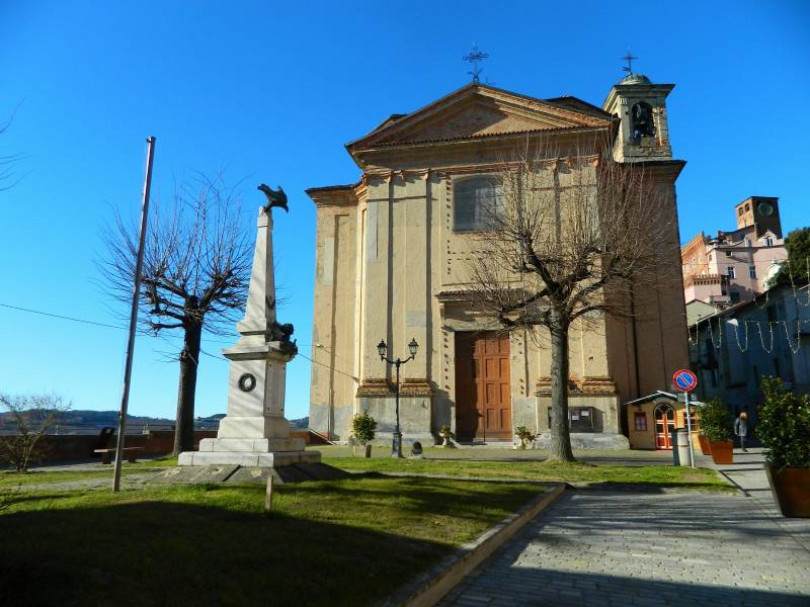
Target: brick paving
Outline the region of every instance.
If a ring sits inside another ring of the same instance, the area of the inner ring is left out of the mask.
[[[638,492],[598,490],[577,490],[568,492],[444,598],[440,605],[458,607],[533,605],[722,605],[810,606],[810,520],[784,519],[775,514],[772,505],[757,499],[731,495],[680,491]]]

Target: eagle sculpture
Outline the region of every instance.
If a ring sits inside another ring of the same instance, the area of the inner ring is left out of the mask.
[[[283,208],[285,212],[289,212],[287,204],[287,196],[280,185],[277,190],[273,190],[265,184],[262,184],[257,187],[261,191],[266,195],[268,203],[264,208],[269,213],[272,207],[276,207]]]

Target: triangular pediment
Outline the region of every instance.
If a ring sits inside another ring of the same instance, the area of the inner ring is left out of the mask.
[[[481,85],[470,85],[411,114],[383,123],[368,135],[349,144],[350,151],[360,151],[374,148],[489,137],[503,135],[565,129],[603,128],[611,124],[610,116],[600,117],[590,112],[578,111],[575,106],[562,108],[560,103],[546,102]]]

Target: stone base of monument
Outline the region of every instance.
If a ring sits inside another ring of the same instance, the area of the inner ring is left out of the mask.
[[[321,452],[304,450],[304,440],[295,438],[272,439],[268,438],[216,438],[200,440],[199,451],[181,453],[178,460],[179,466],[192,466],[224,464],[268,468],[278,468],[298,464],[315,464],[321,461]]]
[[[336,480],[350,477],[350,473],[322,463],[298,463],[279,467],[267,467],[245,466],[234,464],[191,465],[181,466],[165,470],[149,482],[156,484],[244,484],[248,483],[265,484],[268,477],[272,475],[277,483],[292,483],[319,480]]]

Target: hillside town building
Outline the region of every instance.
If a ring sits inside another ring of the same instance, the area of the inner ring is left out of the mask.
[[[769,281],[778,271],[781,263],[787,256],[782,235],[778,198],[772,197],[752,196],[736,205],[737,230],[729,232],[719,231],[715,237],[708,236],[701,232],[682,247],[681,253],[684,282],[684,296],[686,302],[698,301],[715,306],[723,307],[751,299],[767,290]]]
[[[307,192],[317,206],[317,241],[310,428],[340,442],[350,439],[352,416],[366,410],[378,421],[378,438],[389,439],[396,423],[392,367],[381,360],[376,346],[383,339],[391,357],[408,357],[411,339],[419,344],[417,356],[402,367],[400,414],[405,441],[434,442],[442,425],[449,425],[460,442],[511,441],[516,427],[523,425],[548,435],[550,396],[550,352],[516,331],[507,336],[486,330],[490,325],[471,310],[467,273],[472,234],[481,228],[482,205],[498,197],[497,175],[506,151],[525,145],[542,153],[541,177],[562,190],[572,187],[574,172],[594,170],[592,164],[571,162],[581,148],[601,149],[608,145],[616,162],[645,164],[670,205],[675,206],[675,182],[685,163],[672,157],[665,100],[675,85],[653,84],[646,76],[630,74],[611,88],[601,108],[571,96],[538,99],[474,82],[412,113],[391,115],[368,134],[346,145],[362,174],[353,184],[311,188]],[[631,319],[598,318],[587,326],[576,324],[570,335],[570,421],[574,445],[628,446],[622,403],[669,388],[671,374],[689,362],[682,281],[662,274],[657,288],[634,294],[630,305],[644,312]],[[672,226],[671,243],[662,254],[678,267],[678,227]],[[655,426],[651,418],[648,428],[652,438]]]

